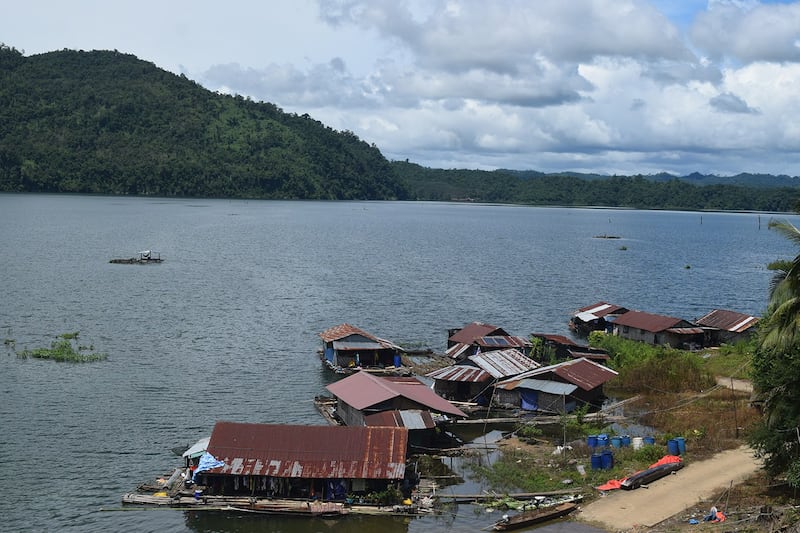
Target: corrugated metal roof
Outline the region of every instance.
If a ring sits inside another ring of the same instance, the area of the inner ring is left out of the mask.
[[[640,311],[630,311],[619,316],[614,323],[619,326],[627,326],[636,328],[653,333],[657,333],[675,327],[692,327],[691,323],[683,319],[667,316],[648,313]]]
[[[516,380],[506,384],[501,388],[508,390],[513,390],[519,388],[523,388],[556,395],[570,395],[578,388],[575,384],[556,382],[556,381],[533,379],[524,379],[522,380]]]
[[[466,352],[467,352],[472,348],[474,352],[474,347],[470,344],[459,343],[452,346],[445,351],[446,355],[453,359],[457,359],[461,355]]]
[[[576,342],[566,336],[554,334],[532,333],[531,335],[534,337],[540,338],[547,341],[568,346],[579,346]]]
[[[358,372],[327,386],[327,390],[344,402],[356,409],[363,410],[391,399],[401,396],[433,411],[461,417],[468,416],[417,379],[412,377],[382,377],[374,376],[366,372]]]
[[[519,374],[528,370],[540,367],[541,365],[514,348],[503,350],[497,350],[476,354],[468,357],[469,360],[488,373],[495,379],[503,378]]]
[[[513,381],[531,378],[541,378],[547,376],[556,376],[562,380],[575,385],[584,390],[591,390],[601,385],[616,376],[617,372],[602,365],[584,358],[580,358],[532,370],[503,381],[501,386]]]
[[[700,325],[738,333],[746,330],[756,325],[760,321],[758,317],[753,316],[728,310],[715,309],[696,321]]]
[[[579,348],[567,350],[570,356],[575,359],[583,357],[593,360],[607,360],[610,358],[608,354],[600,351],[584,351]]]
[[[494,350],[512,348],[528,348],[532,346],[531,342],[527,338],[519,336],[503,335],[495,335],[493,336],[486,336],[476,339],[473,343],[483,348]]]
[[[365,425],[372,427],[404,427],[409,430],[431,429],[437,427],[429,411],[419,410],[392,410],[390,411],[385,411],[365,416]]]
[[[508,335],[505,331],[496,326],[479,322],[473,322],[468,324],[450,337],[449,341],[457,343],[461,343],[472,344],[475,340],[485,336],[498,335]]]
[[[375,336],[359,328],[346,323],[344,323],[330,328],[318,334],[324,342],[341,341],[351,336],[358,337],[363,337],[374,342],[379,344],[383,349],[393,349],[399,351],[404,351],[401,347],[387,340]],[[364,342],[357,339],[350,339],[347,344],[353,344],[357,342]]]
[[[384,427],[312,426],[254,424],[220,421],[214,426],[207,451],[217,459],[225,462],[225,466],[209,470],[210,474],[261,475],[289,478],[402,479],[404,475],[408,430],[404,428]]]
[[[611,314],[620,314],[625,313],[629,310],[621,306],[604,302],[599,302],[594,304],[581,308],[573,315],[585,321],[593,320]]]
[[[477,367],[464,364],[455,364],[434,371],[426,374],[426,377],[439,380],[447,381],[476,383],[491,380],[492,376],[487,372]]]
[[[680,335],[695,335],[704,333],[704,329],[699,327],[681,327],[677,328],[670,328],[665,331]]]
[[[380,344],[376,342],[361,340],[345,340],[343,341],[334,341],[333,344],[334,349],[338,351],[356,351],[360,350],[364,351],[379,350],[384,347]]]

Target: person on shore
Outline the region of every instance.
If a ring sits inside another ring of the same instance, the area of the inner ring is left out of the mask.
[[[710,510],[708,515],[705,516],[704,521],[711,521],[716,519],[718,511],[715,505],[713,505]]]

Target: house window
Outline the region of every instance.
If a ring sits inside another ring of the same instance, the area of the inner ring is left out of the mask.
[[[629,326],[623,326],[623,333],[629,333]]]

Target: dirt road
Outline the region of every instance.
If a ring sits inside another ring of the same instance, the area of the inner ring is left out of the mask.
[[[737,449],[722,452],[710,459],[704,461],[692,462],[676,473],[654,482],[647,488],[641,488],[630,491],[618,490],[608,492],[606,496],[585,505],[575,519],[594,523],[609,531],[626,531],[643,526],[652,527],[668,518],[730,486],[732,481],[734,485],[753,475],[762,466],[748,447],[742,447]]]

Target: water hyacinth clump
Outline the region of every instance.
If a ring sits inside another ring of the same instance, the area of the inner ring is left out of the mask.
[[[17,356],[24,359],[29,357],[41,359],[49,359],[61,362],[72,362],[79,363],[99,361],[107,359],[107,354],[99,353],[94,352],[93,346],[83,346],[77,345],[77,341],[79,332],[65,333],[58,336],[57,340],[52,342],[50,348],[41,348],[30,350],[24,350],[17,353]]]

